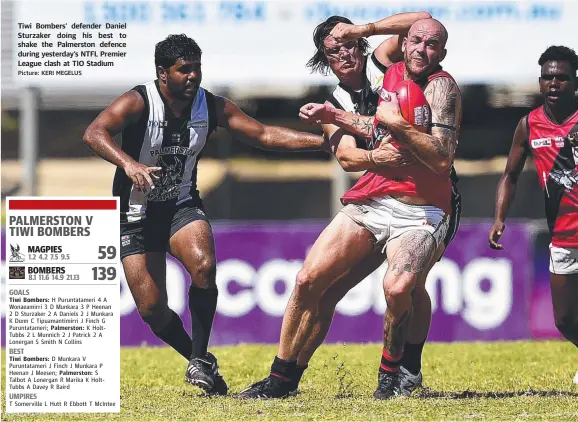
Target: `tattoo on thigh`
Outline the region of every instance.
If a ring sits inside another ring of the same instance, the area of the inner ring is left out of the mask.
[[[435,244],[431,235],[424,230],[416,230],[403,237],[403,241],[398,250],[392,259],[391,266],[393,272],[398,275],[404,272],[416,274],[421,273],[428,265],[435,250]]]
[[[409,325],[410,317],[410,311],[406,310],[398,320],[396,321],[390,310],[388,309],[385,314],[384,327],[384,347],[392,357],[401,357],[407,336],[410,324]]]

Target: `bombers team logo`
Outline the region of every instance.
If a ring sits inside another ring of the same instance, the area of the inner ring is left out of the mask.
[[[570,192],[573,188],[578,182],[578,171],[574,172],[573,170],[553,170],[550,174],[550,178],[557,184],[564,187],[567,192]]]

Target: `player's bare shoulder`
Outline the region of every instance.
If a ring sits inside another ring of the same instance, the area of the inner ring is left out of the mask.
[[[519,121],[515,131],[513,140],[514,144],[517,144],[524,147],[526,149],[528,149],[529,131],[529,114],[522,117]]]
[[[222,96],[215,95],[214,98],[215,106],[217,121],[217,126],[222,127],[226,129],[230,129],[229,119],[235,117],[241,110],[234,102],[227,98]]]
[[[128,121],[137,121],[146,108],[146,104],[144,99],[142,95],[135,90],[131,90],[124,93],[120,96],[111,104],[110,108],[122,115],[126,116]]]

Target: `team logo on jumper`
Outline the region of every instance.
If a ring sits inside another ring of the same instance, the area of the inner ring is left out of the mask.
[[[153,202],[162,202],[179,197],[180,185],[183,175],[184,165],[179,156],[168,155],[166,156],[159,156],[157,163],[162,169],[159,173],[158,179],[155,183],[155,188],[151,190],[147,197],[148,201]]]
[[[552,145],[551,138],[538,138],[540,139],[535,139],[531,140],[531,147],[535,149],[545,147],[549,147]]]
[[[554,170],[550,172],[550,178],[557,184],[564,187],[567,192],[570,192],[573,188],[578,182],[578,171],[574,172],[573,170]]]
[[[129,245],[130,245],[130,236],[128,235],[124,235],[122,236],[121,237],[121,244],[124,248],[125,247]]]
[[[21,252],[20,251],[20,247],[17,243],[15,247],[11,243],[10,245],[11,253],[9,258],[9,262],[24,262],[25,258],[25,255]]]
[[[565,143],[565,138],[560,136],[556,136],[554,139],[554,143],[557,148],[561,148],[564,147]]]

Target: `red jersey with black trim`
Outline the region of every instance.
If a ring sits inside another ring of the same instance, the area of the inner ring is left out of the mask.
[[[528,148],[533,157],[541,186],[544,191],[547,221],[552,237],[552,245],[560,247],[578,248],[578,110],[563,123],[559,125],[551,121],[546,115],[543,106],[530,112],[527,119],[528,141]],[[574,140],[574,147],[569,140]]]
[[[451,208],[452,183],[450,177],[450,170],[443,174],[436,173],[417,159],[413,165],[397,168],[384,167],[368,170],[349,191],[344,194],[341,199],[343,204],[355,202],[372,198],[377,198],[392,194],[422,197],[431,204],[450,214]],[[382,89],[391,92],[398,83],[404,79],[405,65],[402,61],[389,67],[384,77]],[[453,79],[450,74],[444,71],[440,70],[432,74],[422,83],[417,82],[423,89],[428,82],[440,77],[447,77]],[[376,129],[374,136],[376,143],[387,134],[387,130],[375,120],[374,125]],[[380,95],[379,104],[384,100]]]

